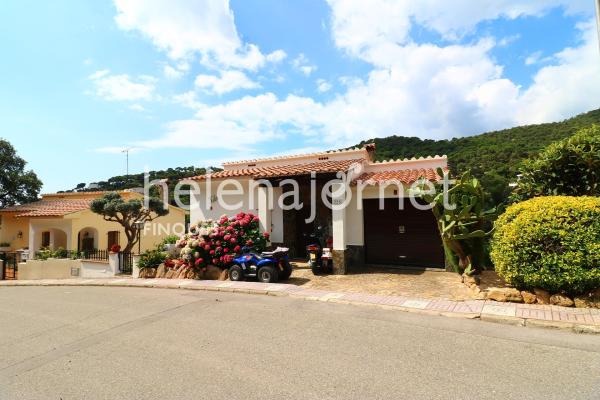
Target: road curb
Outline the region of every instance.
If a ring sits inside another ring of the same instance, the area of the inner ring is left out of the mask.
[[[407,298],[396,296],[379,296],[360,293],[334,292],[303,288],[287,284],[265,284],[254,282],[209,281],[158,279],[142,280],[122,278],[118,279],[82,279],[19,281],[0,281],[0,287],[44,286],[94,286],[196,290],[296,298],[311,301],[316,301],[350,305],[376,307],[380,309],[425,315],[469,319],[478,319],[483,321],[518,326],[566,330],[583,334],[600,334],[600,324],[579,323],[570,321],[548,320],[515,316],[516,310],[515,306],[486,300],[476,300],[461,302],[437,299],[427,299]],[[578,314],[589,313],[587,321],[598,321],[595,316],[600,313],[586,309],[576,309],[552,306],[563,313]],[[454,307],[462,311],[452,311]],[[446,304],[451,311],[445,310]],[[537,306],[531,305],[532,310]]]

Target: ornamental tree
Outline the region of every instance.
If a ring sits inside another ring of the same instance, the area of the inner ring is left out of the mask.
[[[25,160],[18,156],[14,148],[8,141],[0,139],[0,171],[3,171],[0,175],[0,208],[20,204],[26,203],[38,200],[38,195],[42,187],[42,183],[34,172],[30,170],[26,172],[25,168],[27,164]]]
[[[146,209],[141,199],[132,199],[125,201],[117,192],[110,192],[92,202],[90,208],[96,214],[102,215],[104,220],[116,222],[120,224],[124,229],[127,240],[127,244],[122,252],[130,252],[138,242],[139,238],[139,228],[134,224],[138,221],[149,222],[161,216],[167,215],[169,211],[160,199],[153,197],[149,198],[148,205]]]
[[[552,144],[547,147],[536,157],[524,162],[521,171],[521,177],[511,196],[513,202],[540,196],[562,195],[575,196],[600,196],[600,126],[595,125],[591,127],[580,130],[574,136]]]

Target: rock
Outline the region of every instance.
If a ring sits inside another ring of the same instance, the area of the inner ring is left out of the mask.
[[[218,280],[223,281],[227,280],[228,278],[228,271],[227,269],[223,269],[221,272],[219,277]]]
[[[525,304],[531,304],[535,303],[537,298],[535,294],[528,291],[521,291],[521,295]]]
[[[186,265],[182,265],[179,269],[176,277],[173,278],[177,279],[185,279],[187,274],[188,268]]]
[[[164,278],[166,273],[166,268],[164,264],[165,263],[161,263],[157,269],[156,272],[156,278]]]
[[[487,300],[493,300],[501,302],[523,302],[523,298],[518,290],[514,288],[489,288],[487,292]]]
[[[590,302],[588,297],[583,297],[579,296],[581,297],[575,297],[574,300],[574,304],[576,308],[587,308],[591,306]]]
[[[141,270],[139,274],[139,277],[144,279],[153,278],[155,277],[155,271],[157,271],[153,268],[145,268]]]
[[[479,285],[480,281],[480,280],[479,276],[475,275],[469,275],[463,274],[462,277],[463,283],[470,287],[474,286]]]
[[[540,304],[550,304],[550,294],[548,291],[541,289],[536,288],[534,291],[535,294],[537,299],[537,303]]]
[[[573,300],[566,296],[561,294],[555,294],[550,297],[550,304],[566,307],[572,307],[574,304]]]
[[[186,265],[183,264],[178,267],[177,266],[172,276],[172,279],[179,279],[180,276],[183,270],[184,271],[186,269]]]
[[[176,272],[175,269],[171,268],[170,270],[169,268],[164,277],[164,278],[169,279],[171,279],[175,273]]]
[[[585,297],[587,301],[587,307],[594,308],[600,308],[600,288],[596,289],[597,290],[592,291]]]
[[[209,265],[206,269],[204,276],[204,279],[211,280],[218,280],[220,277],[221,273],[221,269],[215,266]]]
[[[194,269],[190,268],[191,269],[188,269],[185,279],[198,279],[198,275],[196,271]]]

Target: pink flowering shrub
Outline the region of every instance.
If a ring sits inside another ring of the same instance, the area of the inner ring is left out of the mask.
[[[241,212],[233,217],[222,216],[218,221],[209,220],[190,226],[190,231],[177,241],[177,245],[181,250],[181,257],[184,262],[192,267],[203,270],[210,264],[221,268],[228,268],[236,255],[241,254],[242,248],[246,246],[258,251],[264,251],[269,237],[267,233],[261,234],[259,228],[259,218],[251,213],[245,213]]]

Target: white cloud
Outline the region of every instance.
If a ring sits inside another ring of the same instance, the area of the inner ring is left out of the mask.
[[[140,104],[136,103],[129,105],[129,109],[140,112],[144,112],[147,110]]]
[[[222,94],[241,89],[253,89],[260,88],[260,84],[252,80],[243,72],[235,70],[231,70],[229,71],[222,71],[219,76],[201,74],[196,77],[195,82],[195,86],[199,88],[205,89],[210,92],[221,95]]]
[[[317,82],[317,90],[322,93],[329,91],[332,87],[332,84],[327,81],[323,79],[318,79]]]
[[[390,43],[403,45],[411,41],[410,32],[413,21],[441,34],[446,39],[453,40],[473,31],[476,25],[482,21],[500,18],[513,19],[525,16],[539,16],[558,6],[564,7],[568,13],[593,12],[593,3],[586,0],[502,0],[473,2],[473,0],[451,0],[446,1],[432,0],[407,1],[387,0],[371,0],[367,2],[360,0],[328,0],[333,12],[332,21],[333,36],[338,47],[370,61],[369,50],[382,46],[387,47]]]
[[[266,60],[273,63],[277,63],[282,61],[283,60],[287,57],[287,54],[282,50],[276,50],[266,56]]]
[[[156,46],[165,51],[174,60],[188,59],[199,52],[202,64],[216,68],[232,67],[255,70],[261,67],[267,62],[277,62],[284,58],[284,51],[278,50],[265,56],[255,44],[241,42],[234,21],[234,16],[227,0],[114,0],[117,11],[115,19],[121,29],[129,31],[138,31],[151,40]]]
[[[197,100],[196,92],[194,90],[186,92],[173,96],[173,102],[180,104],[187,108],[194,109],[198,109],[205,106]]]
[[[166,78],[169,79],[173,79],[173,80],[181,78],[184,74],[184,72],[179,70],[174,67],[170,65],[165,65],[163,68],[163,72]]]
[[[555,54],[553,58],[557,60],[555,64],[546,66],[540,69],[534,77],[534,83],[522,93],[516,119],[520,123],[536,123],[560,120],[581,112],[596,108],[600,103],[600,58],[598,52],[598,38],[595,22],[591,19],[588,23],[578,25],[583,35],[583,43],[577,47],[567,48]]]
[[[449,37],[458,36],[471,29],[478,20],[501,17],[514,18],[520,15],[538,15],[547,11],[545,3],[539,1],[523,2],[498,0],[507,7],[498,12],[497,4],[460,1],[450,2],[457,10],[442,2],[428,14],[419,2],[384,2],[374,5],[370,2],[332,2],[332,33],[337,45],[351,55],[371,64],[372,71],[364,78],[342,77],[338,79],[345,90],[330,100],[321,103],[307,97],[293,95],[278,97],[272,93],[250,96],[216,105],[199,104],[193,92],[182,94],[178,100],[196,110],[194,118],[172,122],[167,125],[159,138],[138,144],[144,147],[163,147],[232,148],[236,151],[252,150],[264,143],[296,135],[317,147],[336,147],[354,144],[363,139],[394,134],[438,138],[460,136],[522,124],[558,120],[597,107],[600,102],[600,72],[595,27],[591,21],[578,27],[582,34],[581,41],[575,46],[549,56],[552,63],[538,70],[530,87],[522,87],[505,77],[503,67],[490,53],[497,46],[507,44],[488,37],[473,43],[448,45],[416,44],[408,36],[404,21],[408,24],[416,18],[414,8],[419,11],[419,20]],[[204,86],[211,89],[220,78],[214,77]],[[298,67],[309,64],[305,56],[296,63]],[[479,10],[469,10],[466,16],[459,13],[468,6]],[[572,2],[568,12],[574,12],[578,2]]]
[[[296,69],[301,72],[306,76],[308,76],[317,69],[317,66],[311,63],[306,56],[301,52],[296,58],[291,61],[292,66]]]
[[[165,132],[159,139],[146,141],[137,144],[142,147],[157,148],[163,147],[222,148],[237,150],[250,149],[266,141],[285,138],[286,133],[309,135],[319,130],[321,111],[322,106],[311,99],[291,95],[280,101],[272,92],[255,96],[248,96],[220,105],[199,107],[194,119],[173,121],[165,126]]]
[[[150,76],[144,75],[138,76],[135,80],[126,74],[122,74],[116,75],[112,74],[106,69],[97,71],[89,76],[89,78],[94,86],[94,91],[95,95],[109,101],[127,101],[150,100],[154,97],[156,79]]]
[[[532,65],[538,63],[541,57],[542,53],[541,51],[537,51],[532,53],[527,57],[526,56],[525,63],[527,65]]]

